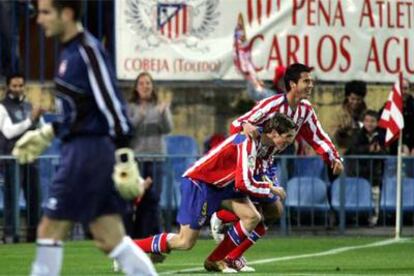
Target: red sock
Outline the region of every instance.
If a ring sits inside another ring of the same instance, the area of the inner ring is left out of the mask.
[[[138,240],[134,240],[134,243],[138,246],[146,253],[155,253],[159,254],[164,253],[169,253],[170,250],[168,249],[167,238],[168,233],[164,233],[152,236],[151,236],[147,238]]]
[[[217,217],[224,223],[234,223],[238,221],[239,219],[233,212],[223,209],[216,212]]]
[[[227,258],[232,259],[236,259],[242,256],[244,253],[246,251],[262,237],[264,236],[266,232],[265,225],[261,222],[254,230],[240,245],[230,252],[227,256]]]
[[[239,245],[240,245],[242,241],[246,239],[247,235],[249,234],[244,228],[241,224],[241,222],[239,221],[229,229],[225,236],[224,240],[219,244],[209,256],[208,259],[211,261],[216,261],[224,259],[227,255],[227,254],[233,250]]]

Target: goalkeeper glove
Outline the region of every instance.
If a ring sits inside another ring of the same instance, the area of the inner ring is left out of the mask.
[[[54,137],[54,133],[53,128],[51,124],[47,124],[39,128],[31,131],[27,131],[16,143],[12,151],[12,155],[17,159],[20,164],[31,163],[47,148],[51,141]]]
[[[112,177],[116,188],[121,196],[125,199],[131,199],[142,196],[144,192],[144,181],[140,175],[137,163],[134,158],[134,154],[132,150],[128,148],[122,148],[115,151],[115,157],[116,161]]]

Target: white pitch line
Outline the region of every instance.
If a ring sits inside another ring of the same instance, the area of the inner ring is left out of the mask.
[[[274,262],[286,261],[307,258],[325,256],[337,254],[353,250],[368,248],[373,247],[385,246],[391,244],[401,242],[405,242],[410,239],[404,238],[398,239],[390,239],[372,243],[368,244],[353,246],[349,246],[332,249],[325,251],[316,253],[312,253],[299,255],[286,256],[282,257],[271,258],[253,261],[248,263],[252,265],[257,264],[262,264]],[[191,268],[179,270],[169,271],[159,273],[159,275],[166,275],[178,273],[193,272],[203,270],[203,267],[194,267],[196,268]]]

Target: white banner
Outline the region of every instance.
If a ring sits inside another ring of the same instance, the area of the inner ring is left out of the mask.
[[[140,71],[148,71],[158,80],[207,80],[214,79],[237,80],[243,78],[236,72],[233,62],[233,36],[239,12],[246,23],[247,38],[250,42],[252,49],[252,60],[261,79],[272,79],[275,66],[280,65],[286,66],[295,62],[305,63],[315,68],[316,79],[327,81],[346,81],[356,79],[374,82],[394,82],[400,70],[414,82],[414,0],[165,0],[116,0],[116,55],[117,75],[119,79],[134,79]]]

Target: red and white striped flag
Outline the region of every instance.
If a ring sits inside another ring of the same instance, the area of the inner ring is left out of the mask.
[[[256,70],[252,62],[251,49],[246,33],[243,16],[239,13],[237,24],[235,28],[234,37],[234,44],[233,61],[236,68],[240,74],[242,74],[245,79],[251,81],[256,89],[261,90],[261,85],[257,75]]]
[[[389,95],[389,96],[382,113],[379,122],[379,127],[386,129],[385,145],[388,146],[392,142],[399,137],[401,131],[404,127],[403,110],[403,101],[401,85],[402,83],[402,73],[399,78],[394,85],[392,90]]]

